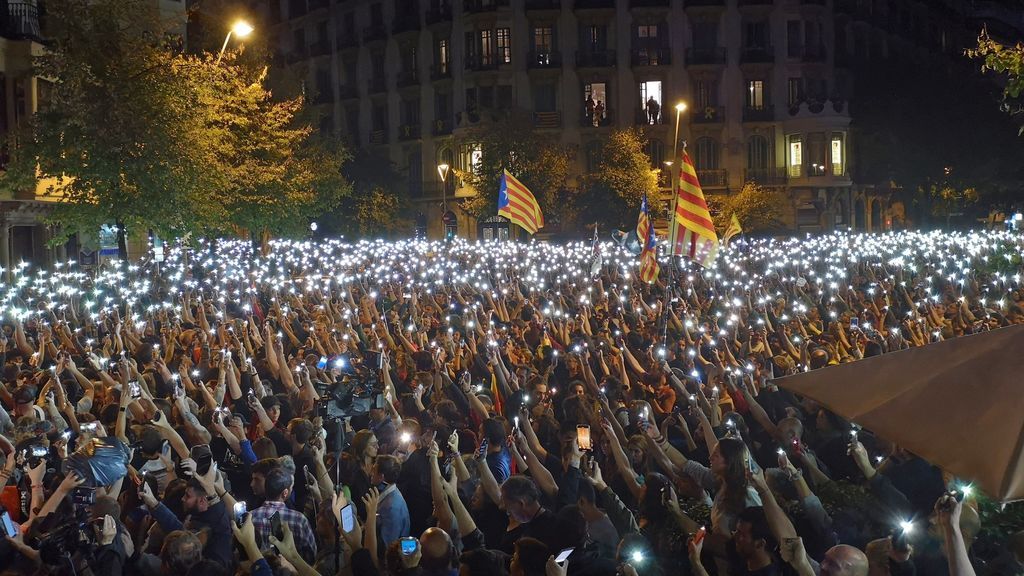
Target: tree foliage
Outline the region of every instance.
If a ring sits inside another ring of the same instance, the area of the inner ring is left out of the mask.
[[[534,129],[532,118],[525,111],[515,110],[500,115],[494,123],[485,123],[468,131],[457,144],[464,147],[479,147],[480,161],[469,171],[456,170],[454,175],[476,190],[478,195],[462,204],[465,209],[479,219],[496,213],[497,197],[502,171],[506,169],[529,189],[538,200],[550,228],[556,228],[572,220],[574,195],[568,188],[571,159],[568,149],[551,134],[542,133]]]
[[[59,0],[47,4],[49,48],[36,62],[37,76],[54,79],[50,102],[32,118],[28,132],[20,137],[6,184],[19,189],[34,187],[36,176],[48,179],[53,192],[64,196],[53,217],[66,234],[95,231],[102,223],[117,223],[140,230],[152,229],[169,238],[187,233],[218,233],[243,228],[284,234],[303,228],[308,218],[335,205],[350,189],[339,173],[344,154],[339,146],[313,141],[311,128],[296,120],[304,105],[300,98],[276,103],[263,85],[265,73],[261,68],[236,66],[230,52],[218,66],[211,55],[181,55],[174,40],[167,40],[157,5],[147,0]]]
[[[783,208],[787,200],[786,195],[777,189],[759,185],[753,182],[747,182],[740,191],[734,194],[712,196],[708,198],[709,208],[717,229],[721,232],[728,227],[732,217],[735,214],[745,232],[766,232],[784,229]]]
[[[977,46],[965,52],[969,57],[984,61],[980,69],[984,72],[990,71],[1004,76],[1005,84],[1002,94],[1002,105],[1003,109],[1013,115],[1024,113],[1024,43],[1019,42],[1014,46],[1007,46],[993,40],[985,29],[979,35]],[[1024,125],[1022,125],[1018,133],[1024,135]]]
[[[650,159],[645,151],[647,139],[642,130],[634,127],[613,131],[603,143],[597,171],[591,178],[593,185],[611,192],[618,200],[619,206],[626,212],[635,214],[639,209],[642,197],[646,194],[650,211],[654,214],[659,214],[664,210],[658,194],[658,173],[650,167]]]

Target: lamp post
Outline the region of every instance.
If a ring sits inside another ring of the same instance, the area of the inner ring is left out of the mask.
[[[215,65],[219,65],[220,62],[225,52],[232,35],[235,35],[241,38],[245,37],[252,33],[254,29],[250,24],[242,20],[238,20],[232,27],[226,36],[225,40],[219,53]]]
[[[674,162],[678,157],[678,152],[679,134],[681,115],[687,108],[686,102],[680,102],[675,106],[676,112],[675,133],[673,145],[673,157],[672,162],[667,162],[670,167],[674,167],[670,184],[672,191],[672,196],[671,211],[668,216],[670,248],[670,251],[673,250],[676,242],[675,233],[675,228],[673,224],[676,207],[676,199],[677,195],[675,189],[679,176],[679,170],[681,170],[681,162],[676,163]]]
[[[449,165],[445,163],[442,163],[437,166],[437,171],[441,181],[442,187],[441,186],[442,197],[442,216],[443,236],[447,239],[447,224],[446,220],[447,212],[447,198],[446,179],[449,172]]]

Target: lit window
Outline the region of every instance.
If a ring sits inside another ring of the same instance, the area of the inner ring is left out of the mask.
[[[789,172],[791,177],[797,177],[801,176],[801,169],[803,161],[802,157],[803,153],[802,146],[802,142],[799,137],[791,137],[789,143]]]
[[[843,134],[839,133],[833,133],[831,140],[831,153],[832,173],[835,175],[840,175],[844,174],[844,143]]]

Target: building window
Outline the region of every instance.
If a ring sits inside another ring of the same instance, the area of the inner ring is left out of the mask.
[[[768,48],[769,44],[769,30],[767,21],[755,21],[747,22],[745,26],[744,47],[749,50],[763,50]]]
[[[408,155],[409,192],[412,197],[418,197],[422,195],[423,189],[423,174],[422,151],[418,146]]]
[[[553,31],[551,27],[536,27],[534,30],[534,49],[537,54],[550,54],[553,50]]]
[[[801,21],[797,20],[789,20],[787,23],[787,56],[791,58],[797,58],[801,56],[803,51],[802,38],[802,32]]]
[[[585,146],[585,157],[586,171],[589,173],[593,173],[597,171],[600,164],[602,146],[599,141],[590,141]]]
[[[762,110],[765,105],[765,82],[762,80],[751,80],[747,82],[747,108],[755,110]]]
[[[556,111],[556,89],[554,84],[548,83],[536,85],[534,90],[535,104],[535,112],[552,112]]]
[[[658,124],[662,122],[661,106],[663,102],[662,95],[662,85],[661,81],[647,81],[640,83],[640,105],[641,109],[644,113],[645,123],[652,124]]]
[[[804,88],[803,78],[800,77],[788,78],[787,102],[790,107],[795,107],[805,99]]]
[[[511,63],[511,55],[510,32],[510,28],[499,28],[496,30],[497,48],[499,63],[506,64]]]
[[[696,153],[695,162],[697,170],[716,170],[719,166],[719,149],[718,144],[713,138],[707,137],[702,137],[697,139],[696,144]]]
[[[658,26],[653,24],[643,24],[637,26],[637,37],[641,39],[652,39],[656,41],[658,36]]]
[[[665,155],[665,147],[661,140],[653,138],[648,140],[646,148],[646,152],[649,158],[652,169],[661,169],[664,167]]]
[[[587,46],[590,53],[602,52],[607,50],[607,26],[590,25],[585,30],[586,35],[583,44]]]
[[[769,167],[769,161],[770,157],[769,150],[769,142],[766,137],[759,135],[753,135],[748,142],[748,168],[751,170],[767,170]]]
[[[788,139],[788,165],[790,177],[802,177],[803,155],[803,151],[802,140],[800,136],[790,136]]]
[[[707,109],[717,106],[717,80],[708,78],[701,78],[696,81],[695,89],[696,103],[698,113]]]
[[[384,22],[383,15],[383,9],[380,3],[375,4],[371,5],[371,25],[376,27],[383,26]]]
[[[831,137],[831,144],[830,148],[831,156],[832,174],[837,175],[841,175],[845,174],[845,149],[845,141],[843,133],[833,133]]]
[[[587,121],[594,126],[600,126],[607,116],[607,86],[604,82],[599,83],[595,83],[584,84],[584,93],[585,99],[584,108]]]
[[[490,30],[481,30],[479,34],[480,61],[482,65],[489,66],[494,64],[493,32]]]
[[[826,150],[825,133],[808,133],[807,152],[807,162],[810,175],[824,175],[826,172]]]
[[[696,49],[705,51],[717,48],[717,41],[718,23],[710,21],[697,21],[692,24],[693,46]]]

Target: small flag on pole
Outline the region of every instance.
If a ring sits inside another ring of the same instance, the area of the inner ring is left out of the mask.
[[[637,228],[637,237],[643,241],[640,257],[640,267],[639,272],[641,280],[648,283],[656,281],[660,271],[657,259],[656,237],[653,224],[650,219],[646,194],[642,199],[641,208]]]
[[[683,255],[707,268],[714,262],[717,255],[718,239],[693,163],[684,148],[682,152],[681,166],[674,205],[675,209],[670,226],[671,255]]]
[[[528,188],[521,183],[506,170],[502,174],[498,198],[498,215],[506,217],[513,223],[519,225],[531,235],[544,226],[544,219],[540,207],[535,198]]]
[[[726,246],[734,236],[741,234],[743,230],[735,213],[732,213],[730,224],[723,234],[723,242]]]

